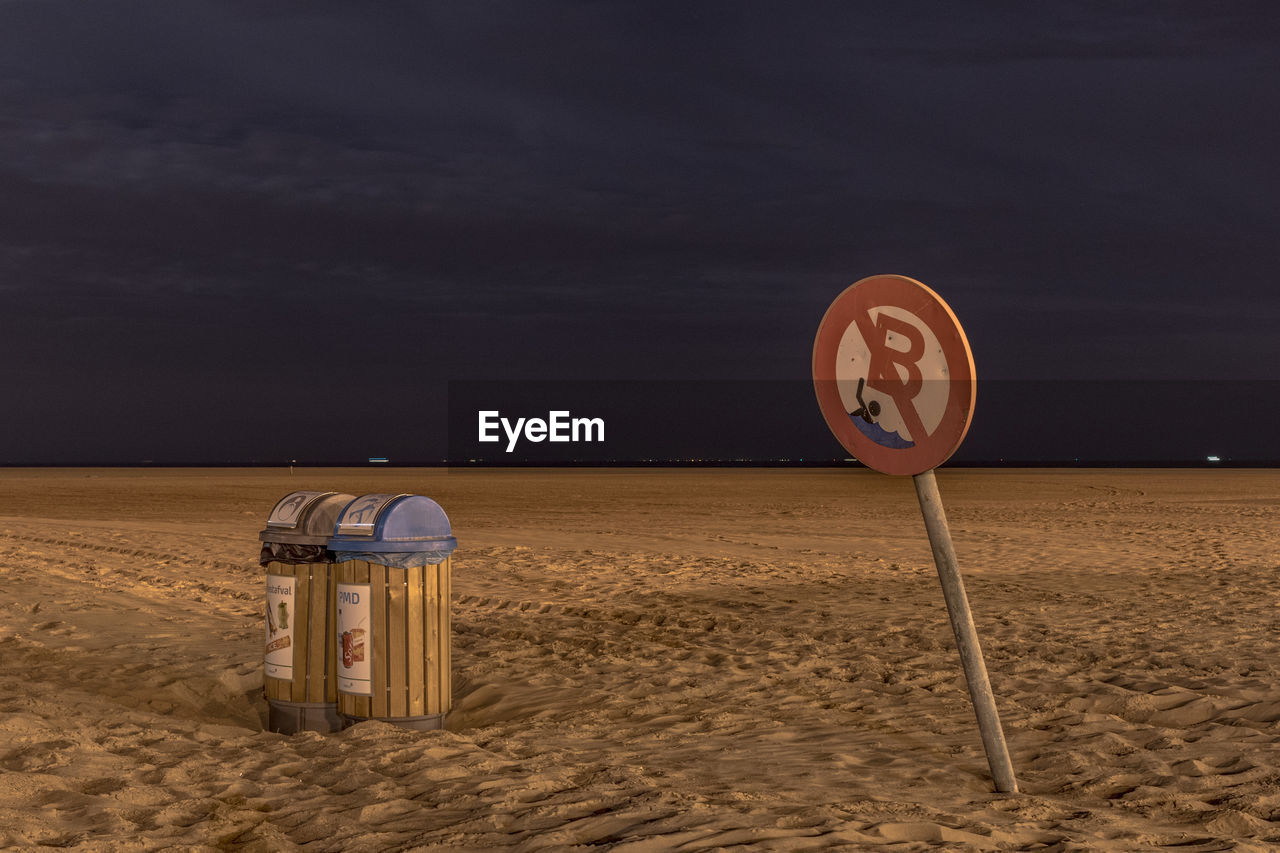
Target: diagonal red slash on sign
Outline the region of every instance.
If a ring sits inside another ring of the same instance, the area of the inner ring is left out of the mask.
[[[924,353],[925,343],[923,335],[915,326],[881,312],[874,323],[868,314],[854,314],[854,321],[871,351],[871,361],[867,386],[891,397],[913,440],[918,442],[927,438],[928,434],[914,404],[923,384],[923,379],[918,364]],[[908,350],[901,351],[888,345],[887,339],[891,333],[902,336],[908,343]],[[908,375],[904,380],[897,370],[900,365]]]

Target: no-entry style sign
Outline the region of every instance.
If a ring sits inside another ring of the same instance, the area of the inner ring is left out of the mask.
[[[813,350],[813,377],[820,408],[830,429],[849,453],[869,467],[887,474],[916,475],[940,465],[960,446],[970,425],[976,393],[976,375],[971,351],[961,325],[945,302],[932,290],[915,279],[897,275],[879,275],[860,280],[841,293],[831,305],[820,323]]]
[[[813,375],[817,397],[826,422],[847,451],[869,467],[888,474],[912,475],[992,777],[999,792],[1016,792],[1018,788],[969,604],[962,580],[933,469],[949,458],[962,442],[971,421],[976,391],[976,376],[971,351],[960,324],[945,302],[927,286],[904,276],[882,275],[861,279],[838,296],[821,320],[813,349]]]

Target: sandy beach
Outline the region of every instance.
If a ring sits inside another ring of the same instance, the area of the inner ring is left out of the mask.
[[[937,475],[1022,793],[994,793],[911,482],[862,470],[441,470],[392,469],[5,469],[0,481],[0,848],[40,845],[92,850],[215,849],[252,850],[898,850],[1280,850],[1280,472],[1272,470],[946,470]],[[446,508],[460,544],[453,561],[454,705],[444,732],[414,732],[371,721],[332,735],[267,733],[262,688],[263,586],[256,538],[276,500],[293,489],[425,493]]]

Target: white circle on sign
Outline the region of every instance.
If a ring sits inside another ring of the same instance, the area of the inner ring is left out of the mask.
[[[857,323],[850,323],[842,336],[838,346],[835,372],[840,399],[848,413],[855,412],[874,401],[879,407],[878,426],[887,434],[884,440],[894,447],[899,439],[904,447],[912,445],[919,437],[913,436],[897,408],[892,395],[875,389],[870,374],[872,363],[870,347],[863,337]],[[923,426],[930,435],[936,430],[946,411],[950,390],[948,365],[941,345],[929,325],[910,311],[894,305],[873,307],[868,313],[872,323],[879,325],[881,313],[906,324],[918,331],[923,339],[923,354],[913,363],[921,377],[921,388],[912,401]],[[887,348],[906,354],[911,344],[902,334],[886,329],[884,343]],[[906,369],[901,363],[890,363],[899,380],[905,383],[910,378]],[[857,399],[861,383],[861,400]]]

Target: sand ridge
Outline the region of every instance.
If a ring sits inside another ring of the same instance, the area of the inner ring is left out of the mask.
[[[862,470],[488,471],[400,470],[47,470],[0,471],[0,846],[40,844],[107,850],[190,848],[265,850],[499,849],[758,850],[1269,850],[1280,844],[1280,689],[1277,685],[1280,474],[1274,471],[942,470],[938,478],[1023,794],[993,793],[911,484]],[[454,573],[455,706],[444,732],[410,732],[372,721],[333,736],[267,734],[261,689],[261,579],[255,538],[276,498],[295,488],[420,492],[441,501],[461,542]]]

